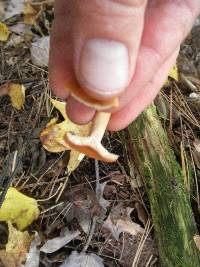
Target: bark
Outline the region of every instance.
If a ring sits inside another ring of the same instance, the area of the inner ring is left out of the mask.
[[[188,194],[185,187],[182,170],[168,142],[167,135],[162,127],[154,106],[153,105],[139,116],[137,120],[130,125],[128,129],[128,136],[126,136],[126,141],[129,152],[133,158],[134,166],[143,178],[146,187],[150,202],[152,215],[161,262],[162,267],[200,267],[200,255],[192,238],[197,232],[196,226],[192,211]]]

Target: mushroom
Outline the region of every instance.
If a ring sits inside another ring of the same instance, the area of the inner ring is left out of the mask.
[[[86,137],[76,135],[70,132],[67,132],[64,139],[65,139],[66,145],[70,146],[71,148],[89,156],[93,158],[107,162],[114,162],[118,159],[118,155],[109,152],[105,149],[101,143],[103,136],[110,118],[111,113],[105,112],[97,112],[92,122],[91,132],[89,136],[84,136]]]
[[[113,162],[118,159],[118,155],[113,154],[109,152],[105,149],[101,143],[104,134],[110,118],[111,114],[107,112],[101,111],[104,110],[116,107],[120,104],[117,97],[112,99],[106,100],[100,100],[94,99],[90,96],[85,93],[76,81],[67,84],[66,89],[72,97],[73,96],[76,100],[82,103],[97,110],[96,114],[92,122],[91,132],[89,136],[79,136],[71,132],[67,132],[64,138],[65,145],[71,148],[89,156],[96,159],[108,162]]]
[[[81,87],[79,86],[77,82],[72,82],[66,85],[66,89],[70,94],[72,96],[78,101],[81,103],[82,103],[99,111],[108,109],[118,107],[119,103],[118,99],[117,97],[113,99],[105,100],[100,100],[94,99],[85,93]]]

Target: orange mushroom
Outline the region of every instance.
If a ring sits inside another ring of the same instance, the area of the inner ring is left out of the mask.
[[[103,136],[110,118],[111,113],[103,112],[97,112],[92,123],[92,125],[91,132],[89,136],[79,136],[69,132],[67,132],[64,138],[65,142],[66,142],[66,146],[70,146],[71,148],[89,156],[93,158],[107,162],[114,162],[118,159],[118,155],[109,152],[105,149],[101,143]]]
[[[94,99],[85,93],[79,85],[75,82],[71,82],[66,86],[66,90],[70,93],[70,95],[74,97],[74,99],[75,99],[81,103],[82,103],[99,111],[108,109],[118,107],[119,103],[118,98],[111,99],[107,100],[100,100]]]
[[[117,107],[119,104],[118,98],[107,100],[98,100],[94,99],[85,93],[78,84],[77,82],[72,82],[67,85],[66,88],[70,95],[72,95],[75,99],[84,104],[97,110],[96,114],[92,122],[91,132],[89,136],[79,136],[71,132],[67,132],[64,138],[64,142],[66,146],[68,146],[77,151],[93,158],[107,162],[113,162],[118,159],[118,155],[109,152],[105,149],[101,143],[104,134],[108,124],[111,114],[107,112],[101,111],[107,109]]]

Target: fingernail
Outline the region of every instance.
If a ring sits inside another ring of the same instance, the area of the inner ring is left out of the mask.
[[[116,95],[123,91],[128,84],[129,76],[128,50],[125,45],[119,42],[96,38],[87,40],[83,48],[81,56],[80,61],[79,77],[78,78],[80,83],[85,87],[92,93],[102,96],[107,97],[111,97]]]

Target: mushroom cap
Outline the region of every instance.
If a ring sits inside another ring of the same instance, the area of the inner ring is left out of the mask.
[[[64,139],[66,143],[66,145],[70,146],[73,149],[80,152],[81,153],[85,154],[90,157],[106,162],[114,162],[118,159],[118,155],[108,152],[102,145],[99,141],[96,140],[93,136],[83,137],[75,135],[73,133],[67,132]]]
[[[97,110],[104,110],[112,108],[115,108],[119,106],[119,101],[117,97],[113,99],[105,100],[98,100],[91,97],[85,93],[77,83],[74,82],[67,85],[66,88],[69,92],[72,97],[73,95],[74,99],[75,99],[81,103],[87,105],[85,106],[91,107]]]

